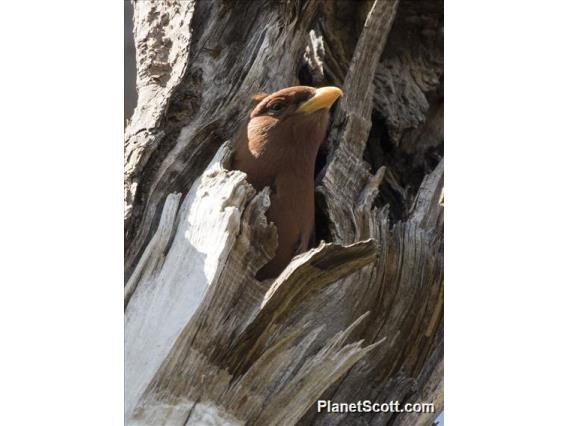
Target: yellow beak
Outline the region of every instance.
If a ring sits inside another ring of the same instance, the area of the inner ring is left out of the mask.
[[[319,110],[324,108],[329,109],[335,102],[339,97],[343,95],[342,90],[336,87],[330,86],[316,89],[316,94],[300,105],[297,112],[302,113],[312,113]]]

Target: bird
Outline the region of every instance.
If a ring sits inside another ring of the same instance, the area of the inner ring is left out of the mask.
[[[274,257],[257,272],[256,277],[259,281],[277,277],[288,264],[293,257],[308,250],[314,233],[315,223],[315,204],[314,181],[315,165],[317,154],[326,136],[330,118],[330,108],[343,93],[340,88],[331,86],[318,88],[307,86],[292,86],[270,94],[262,93],[253,96],[253,109],[238,132],[234,145],[232,168],[246,173],[248,182],[258,191],[270,186],[270,205],[266,213],[267,219],[275,224],[278,236],[278,245]]]

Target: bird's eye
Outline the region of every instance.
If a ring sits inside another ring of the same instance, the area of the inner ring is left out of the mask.
[[[269,104],[268,111],[271,113],[279,113],[285,109],[285,104],[282,102],[276,102],[270,105]]]

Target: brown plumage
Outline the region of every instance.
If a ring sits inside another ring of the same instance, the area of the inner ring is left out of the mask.
[[[340,89],[333,87],[316,88],[305,86],[296,86],[284,89],[269,95],[261,94],[253,98],[257,103],[250,115],[248,121],[239,133],[236,141],[233,168],[247,173],[247,180],[258,191],[267,186],[271,188],[271,204],[267,214],[268,219],[276,224],[278,234],[278,247],[274,258],[258,272],[257,279],[276,277],[295,255],[307,251],[314,229],[314,171],[317,152],[325,137],[329,120],[329,109],[342,93]]]

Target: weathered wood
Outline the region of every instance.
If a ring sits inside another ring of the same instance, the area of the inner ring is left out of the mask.
[[[355,225],[353,218],[355,205],[359,196],[371,178],[368,173],[370,166],[362,159],[371,126],[371,115],[373,104],[373,79],[385,44],[397,10],[398,0],[375,1],[370,10],[353,56],[351,64],[344,85],[345,95],[340,101],[330,133],[330,140],[328,144],[333,150],[322,178],[322,183],[317,190],[322,193],[326,202],[327,210],[332,227],[331,231],[334,241],[351,242],[355,240]],[[371,181],[379,182],[378,176]]]
[[[127,224],[131,217],[133,204],[139,186],[140,176],[150,157],[164,137],[164,133],[160,125],[174,91],[179,85],[187,67],[191,34],[190,22],[193,16],[195,1],[171,2],[167,8],[158,2],[143,2],[136,2],[135,13],[135,41],[137,56],[137,83],[138,99],[137,106],[126,130],[125,140],[125,217]]]
[[[148,244],[125,287],[125,305],[128,303],[139,282],[147,280],[149,275],[153,273],[156,269],[158,262],[162,261],[173,230],[174,222],[181,194],[170,194],[166,200],[163,208],[160,222],[155,234]]]
[[[298,301],[317,297],[313,293],[375,260],[376,247],[371,240],[347,247],[325,244],[295,259],[274,283],[258,283],[254,276],[275,249],[276,237],[273,225],[266,223],[264,213],[269,204],[267,190],[255,196],[243,173],[223,169],[230,157],[229,145],[224,145],[200,179],[194,185],[181,206],[176,221],[178,225],[171,248],[161,262],[159,269],[142,274],[137,289],[126,309],[126,402],[127,418],[133,412],[135,420],[144,424],[155,424],[163,416],[168,425],[177,422],[164,414],[182,398],[191,401],[207,400],[218,412],[248,421],[261,414],[258,404],[242,412],[230,412],[223,404],[229,388],[230,371],[239,372],[242,381],[262,379],[264,388],[283,388],[278,398],[298,398],[301,392],[320,393],[373,346],[363,350],[357,345],[342,345],[353,326],[329,342],[310,365],[295,352],[305,352],[312,344],[319,330],[296,315],[293,341],[290,333],[276,332],[282,322],[295,312]],[[259,393],[242,385],[234,398],[271,401],[266,389]],[[301,339],[311,343],[288,348],[297,356],[281,357],[283,347]],[[297,402],[298,418],[306,411],[311,403],[309,399]],[[302,365],[304,370],[284,381],[281,374]],[[197,387],[202,376],[209,377],[215,388]],[[333,363],[335,368],[320,370],[318,363]],[[219,355],[214,352],[231,347],[230,352]],[[309,373],[314,378],[307,384],[304,376]],[[172,209],[168,206],[163,214],[170,217]],[[218,363],[224,364],[224,370],[218,371]],[[161,222],[171,223],[172,219],[168,217]],[[268,381],[268,371],[275,377]],[[190,376],[179,374],[191,370]],[[287,410],[295,406],[286,403]],[[176,419],[182,414],[176,409]],[[148,388],[140,402],[143,390]],[[293,384],[301,380],[303,385]]]
[[[441,54],[439,50],[441,1],[419,2],[404,0],[344,1],[196,1],[135,1],[135,37],[137,49],[139,103],[126,132],[126,163],[125,412],[127,424],[276,424],[335,425],[344,424],[403,425],[431,423],[443,407],[443,189],[442,133],[443,109]],[[255,91],[271,91],[299,83],[340,85],[346,93],[334,113],[327,144],[327,156],[317,168],[318,233],[325,241],[293,260],[277,279],[260,282],[253,277],[272,256],[277,244],[276,228],[264,217],[269,204],[269,188],[256,194],[242,172],[230,171],[231,139]],[[315,412],[317,398],[343,402],[362,400],[436,403],[436,413],[379,413],[331,414]]]

